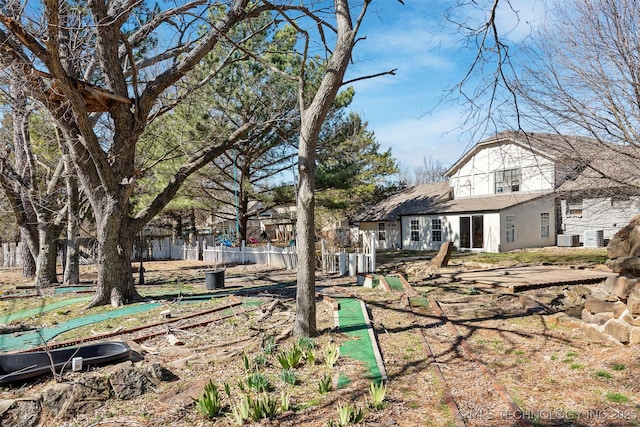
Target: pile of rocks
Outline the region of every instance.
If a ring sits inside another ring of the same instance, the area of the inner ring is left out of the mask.
[[[640,344],[640,278],[640,215],[635,215],[627,226],[618,231],[607,246],[608,258],[606,265],[616,274],[609,277],[603,288],[593,290],[591,294],[586,296],[585,304],[582,314],[582,319],[586,324],[584,330],[592,337],[605,334],[621,343]]]
[[[112,398],[126,400],[157,390],[162,382],[176,380],[176,376],[168,370],[157,363],[135,366],[130,360],[98,372],[84,373],[74,373],[75,378],[62,382],[54,383],[39,393],[12,399],[0,399],[0,424],[15,426],[35,426],[44,425],[53,420],[55,423],[70,419],[81,413],[91,413],[104,404],[105,401]]]

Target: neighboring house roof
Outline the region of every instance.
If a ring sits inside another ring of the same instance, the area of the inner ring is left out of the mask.
[[[640,194],[640,176],[638,168],[639,153],[637,147],[631,146],[609,146],[601,147],[597,155],[593,156],[588,165],[574,178],[566,181],[558,188],[558,192],[563,193],[579,191],[598,194],[617,193]]]
[[[425,184],[410,187],[386,199],[354,218],[355,222],[390,221],[398,220],[400,216],[404,215],[417,214],[427,211],[430,205],[443,200],[449,200],[452,196],[452,190],[447,182],[439,182],[441,183]]]

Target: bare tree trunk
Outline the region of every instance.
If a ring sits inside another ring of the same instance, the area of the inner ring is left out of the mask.
[[[55,226],[49,213],[44,214],[41,212],[38,219],[39,224],[38,231],[38,255],[36,259],[36,270],[35,285],[38,287],[48,287],[57,282],[56,260],[57,252],[57,241],[59,234],[59,228]],[[42,211],[47,211],[46,206]]]
[[[297,203],[297,232],[296,241],[298,261],[297,278],[298,282],[297,287],[296,302],[297,308],[294,329],[294,336],[305,337],[317,336],[316,321],[315,290],[315,232],[314,209],[315,201],[314,196],[315,154],[316,139],[311,136],[311,140],[304,138],[312,132],[303,124],[301,131],[301,140],[299,148],[299,185]]]
[[[28,140],[29,136],[29,112],[27,108],[27,99],[22,87],[15,82],[10,85],[11,102],[13,110],[13,123],[14,163],[17,174],[27,185],[32,184],[32,167],[27,150],[30,145]],[[36,226],[37,222],[36,215],[30,200],[24,188],[14,184],[16,197],[15,202],[19,205],[14,207],[18,224],[20,228],[20,236],[22,244],[22,259],[23,263],[22,276],[26,279],[34,278],[36,274],[36,259],[38,251]]]
[[[79,251],[78,247],[79,225],[79,212],[80,208],[79,197],[79,191],[76,177],[72,174],[73,168],[68,159],[65,160],[67,198],[68,209],[67,216],[67,222],[65,244],[65,266],[63,280],[63,284],[77,284],[80,282],[79,273]]]
[[[97,258],[98,274],[98,280],[97,293],[89,307],[110,304],[116,307],[137,301],[141,298],[134,286],[131,262],[132,258],[132,246],[134,234],[130,232],[126,226],[122,226],[126,220],[124,214],[118,211],[117,206],[112,206],[109,214],[102,217],[102,221],[98,222],[98,254]]]
[[[28,238],[25,236],[25,232],[21,230],[20,232],[22,245],[21,246],[22,272],[22,277],[25,279],[34,279],[36,271],[36,267],[35,258],[34,258],[27,242]]]
[[[299,190],[297,202],[297,250],[298,254],[297,291],[297,308],[293,334],[298,337],[317,335],[315,297],[315,258],[314,187],[316,148],[318,136],[322,125],[342,83],[355,42],[355,34],[349,10],[349,0],[334,0],[337,25],[337,36],[335,48],[329,61],[323,78],[308,108],[304,106],[304,87],[300,89],[301,126],[298,167],[299,175]],[[365,2],[359,19],[363,17],[369,2]]]

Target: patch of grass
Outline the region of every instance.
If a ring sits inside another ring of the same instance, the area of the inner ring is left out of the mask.
[[[205,387],[203,395],[199,399],[194,399],[199,412],[204,417],[210,419],[214,418],[221,414],[223,408],[221,399],[216,384],[211,379]]]
[[[533,263],[537,264],[544,263],[555,265],[580,264],[588,263],[601,264],[605,263],[608,257],[606,248],[601,249],[588,249],[577,251],[568,251],[564,252],[531,250],[530,252],[526,250],[500,253],[472,253],[464,256],[465,261],[495,264],[506,261],[510,261],[518,263]]]
[[[598,378],[610,379],[612,378],[612,374],[606,371],[602,370],[595,372],[595,376]]]
[[[577,363],[573,363],[570,365],[570,369],[575,370],[583,369],[585,365]]]
[[[614,364],[612,367],[613,370],[616,371],[621,371],[626,369],[625,365],[621,364]]]
[[[625,403],[629,401],[629,398],[623,394],[616,392],[610,392],[605,395],[606,399],[612,402],[617,403]]]

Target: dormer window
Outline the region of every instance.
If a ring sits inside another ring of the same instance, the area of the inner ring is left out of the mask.
[[[520,191],[521,171],[518,167],[517,169],[511,169],[496,171],[495,174],[495,193],[498,194],[503,193],[516,192]]]

